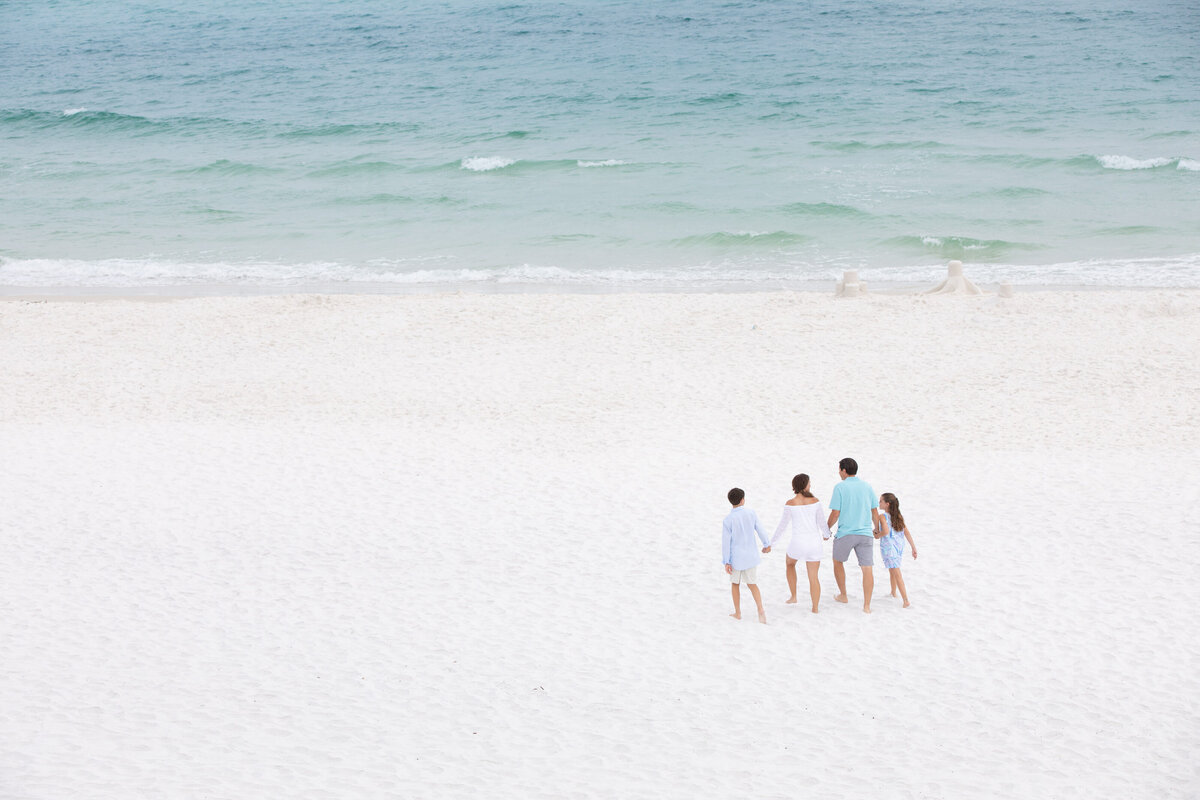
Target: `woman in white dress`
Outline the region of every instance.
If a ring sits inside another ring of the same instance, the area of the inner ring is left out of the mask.
[[[786,550],[786,573],[791,596],[786,602],[792,604],[797,603],[797,585],[796,562],[801,561],[806,562],[813,613],[818,613],[818,606],[821,592],[818,577],[818,572],[824,549],[823,542],[831,537],[825,512],[820,501],[809,491],[810,481],[808,474],[798,474],[792,480],[793,497],[786,502],[782,518],[771,541],[772,546],[789,527],[792,535]]]

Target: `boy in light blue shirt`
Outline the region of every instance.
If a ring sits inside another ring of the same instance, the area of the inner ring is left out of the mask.
[[[769,554],[770,548],[767,534],[756,513],[744,506],[745,494],[741,488],[732,488],[727,496],[733,508],[723,522],[722,542],[723,560],[726,573],[730,575],[734,612],[730,616],[741,620],[740,603],[740,583],[746,582],[757,606],[759,623],[766,624],[766,617],[756,579],[756,568],[761,560],[756,534],[763,546],[760,552]]]

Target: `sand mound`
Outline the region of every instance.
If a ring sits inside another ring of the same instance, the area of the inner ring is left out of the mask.
[[[961,261],[951,261],[948,265],[948,275],[946,279],[935,287],[925,292],[925,294],[946,294],[969,295],[981,295],[986,293],[965,277],[963,273],[963,266]]]

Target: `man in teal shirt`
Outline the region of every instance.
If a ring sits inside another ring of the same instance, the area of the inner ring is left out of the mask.
[[[873,533],[879,526],[878,501],[871,486],[857,477],[858,465],[853,458],[844,458],[838,463],[841,482],[834,488],[830,502],[829,528],[838,525],[833,547],[834,571],[839,593],[835,598],[837,602],[847,603],[845,564],[852,549],[863,574],[864,612],[871,613],[870,605],[873,589],[873,564],[874,542]]]

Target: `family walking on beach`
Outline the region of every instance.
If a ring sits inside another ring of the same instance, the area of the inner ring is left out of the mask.
[[[761,553],[769,553],[777,540],[790,528],[791,536],[786,552],[786,574],[790,592],[789,605],[797,602],[797,562],[804,561],[806,567],[813,613],[817,613],[821,594],[818,572],[823,552],[823,541],[831,538],[833,525],[837,526],[833,547],[834,573],[838,588],[836,602],[847,603],[845,564],[853,550],[862,572],[864,598],[863,611],[869,614],[873,588],[874,541],[878,538],[884,566],[889,570],[892,597],[901,596],[905,608],[910,606],[900,567],[905,541],[911,546],[913,559],[918,556],[915,543],[901,513],[897,496],[886,492],[877,499],[871,486],[857,477],[858,465],[853,458],[844,458],[838,463],[841,481],[833,490],[827,518],[819,500],[811,492],[809,475],[799,474],[792,479],[793,497],[786,502],[781,520],[770,541],[755,511],[745,507],[745,492],[739,488],[730,489],[727,497],[734,508],[723,521],[722,547],[725,570],[730,577],[734,612],[730,616],[741,619],[740,585],[746,582],[756,604],[759,622],[766,623],[766,617],[756,577],[757,567],[761,560],[758,539],[762,543]]]

